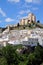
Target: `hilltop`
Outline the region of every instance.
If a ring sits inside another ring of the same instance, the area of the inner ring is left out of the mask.
[[[24,18],[19,21],[21,22],[19,22],[15,25],[9,25],[4,28],[0,28],[0,32],[2,32],[7,29],[12,30],[20,30],[29,29],[33,29],[38,27],[39,28],[43,28],[43,24],[40,23],[40,20],[36,21],[36,16],[32,13],[28,13],[30,14],[26,17],[28,18]]]
[[[43,28],[43,24],[40,23],[40,20],[36,21],[36,17],[33,13],[29,13],[27,17],[28,18],[23,18],[19,21],[21,22],[19,22],[15,25],[10,25],[6,27],[12,30],[19,30],[28,29],[32,29],[37,27],[42,28]]]

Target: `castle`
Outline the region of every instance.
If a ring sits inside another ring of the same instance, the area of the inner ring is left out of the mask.
[[[32,22],[32,21],[35,22],[36,22],[36,17],[33,13],[29,13],[29,15],[27,16],[28,17],[20,20],[20,25],[26,25]]]
[[[21,25],[19,26],[24,25],[22,26],[27,25],[33,22],[35,23],[36,21],[36,16],[32,13],[28,13],[30,14],[26,17],[28,18],[24,18],[20,20],[19,25]],[[7,27],[9,31],[11,29],[9,28],[17,27],[17,23],[16,25],[8,25]]]

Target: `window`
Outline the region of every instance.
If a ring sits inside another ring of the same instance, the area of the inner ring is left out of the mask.
[[[30,22],[30,20],[27,21]]]

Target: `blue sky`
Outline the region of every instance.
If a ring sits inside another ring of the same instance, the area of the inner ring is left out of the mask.
[[[27,17],[30,12],[34,14],[35,14],[37,20],[40,20],[41,23],[43,23],[43,0],[0,0],[0,27],[5,27],[7,25],[13,24],[12,25],[17,23],[20,22],[20,19]]]

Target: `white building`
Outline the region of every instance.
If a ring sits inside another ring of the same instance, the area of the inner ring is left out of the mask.
[[[7,44],[8,42],[7,38],[6,40],[4,39],[0,39],[0,47],[4,46],[4,48]]]
[[[37,46],[37,42],[38,43],[42,46],[43,46],[43,29],[37,28],[36,29],[28,30],[11,30],[8,34],[7,32],[9,31],[4,31],[0,37],[0,45],[1,45],[6,46],[6,42],[7,43],[15,45],[19,44],[32,46]],[[3,45],[3,44],[4,44],[5,45]]]
[[[43,37],[39,37],[39,46],[40,44],[43,48]]]
[[[37,46],[38,41],[39,42],[37,37],[31,37],[26,39],[26,37],[24,41],[23,39],[23,45],[33,46]]]

